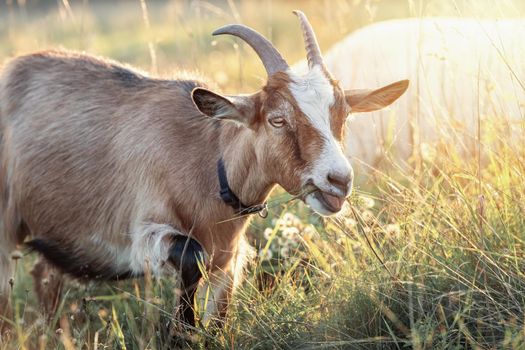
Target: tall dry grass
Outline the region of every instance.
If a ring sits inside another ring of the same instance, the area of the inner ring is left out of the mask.
[[[525,242],[525,149],[508,140],[503,129],[488,122],[483,125],[484,136],[497,140],[483,163],[476,157],[466,159],[451,151],[438,153],[432,161],[423,159],[417,170],[391,168],[372,171],[366,186],[359,184],[344,214],[323,221],[299,203],[287,203],[288,196],[279,192],[273,197],[270,218],[255,220],[248,231],[260,254],[248,269],[246,279],[236,296],[225,328],[198,327],[191,348],[269,348],[444,349],[524,348]],[[258,88],[265,74],[253,53],[231,40],[211,38],[209,34],[216,26],[239,19],[269,35],[292,63],[304,56],[298,27],[290,12],[292,8],[301,8],[310,15],[324,49],[357,27],[385,18],[435,15],[512,16],[523,12],[523,4],[517,1],[485,2],[455,1],[350,1],[263,2],[247,1],[201,2],[194,1],[66,2],[0,6],[0,58],[56,45],[112,57],[167,76],[182,68],[197,69],[230,93]],[[26,256],[18,262],[13,299],[15,314],[12,337],[1,349],[162,349],[170,347],[164,330],[173,306],[173,282],[167,279],[146,279],[108,284],[79,285],[70,282],[53,322],[47,323],[36,303],[28,273],[34,257]]]

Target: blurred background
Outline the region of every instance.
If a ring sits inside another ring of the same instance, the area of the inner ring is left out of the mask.
[[[520,17],[525,11],[525,1],[459,0],[455,1],[415,0],[311,0],[304,1],[246,0],[201,1],[197,0],[117,0],[113,1],[93,0],[0,0],[0,60],[41,49],[60,48],[83,51],[108,57],[137,66],[148,72],[169,75],[180,69],[197,70],[215,81],[223,88],[231,92],[240,90],[249,91],[258,88],[265,77],[263,68],[253,51],[244,47],[238,47],[232,38],[213,38],[210,33],[218,27],[227,23],[240,22],[251,26],[265,35],[275,44],[291,64],[304,58],[304,50],[298,22],[290,11],[300,9],[307,14],[315,29],[322,49],[326,50],[349,33],[363,26],[379,21],[396,18],[430,16],[452,16],[482,18]]]

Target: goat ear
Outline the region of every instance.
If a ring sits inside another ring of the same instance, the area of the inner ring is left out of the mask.
[[[224,96],[203,88],[195,88],[192,92],[192,99],[196,107],[204,114],[210,117],[220,119],[237,121],[238,122],[249,125],[253,118],[253,103],[249,96]]]
[[[409,84],[409,80],[402,80],[375,90],[345,90],[345,97],[347,102],[351,108],[352,112],[368,112],[381,109],[389,105],[399,98],[407,89]]]

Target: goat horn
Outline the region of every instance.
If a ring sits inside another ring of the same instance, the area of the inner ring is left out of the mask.
[[[258,32],[246,26],[238,24],[230,24],[222,27],[214,31],[212,35],[218,35],[227,34],[239,37],[252,47],[260,58],[269,76],[273,75],[274,73],[288,70],[289,66],[275,47],[271,43],[271,42]]]
[[[301,25],[303,37],[305,42],[305,46],[307,54],[307,58],[309,67],[311,70],[315,65],[319,65],[324,71],[326,71],[322,56],[321,51],[316,38],[314,31],[305,14],[302,11],[296,10],[292,12],[298,16]]]

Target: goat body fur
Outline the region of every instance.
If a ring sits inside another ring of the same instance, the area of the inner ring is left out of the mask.
[[[143,273],[147,268],[158,274],[172,270],[166,262],[170,240],[175,235],[189,235],[200,243],[207,253],[212,272],[217,271],[233,280],[242,265],[240,254],[246,255],[248,245],[243,244],[243,233],[247,220],[243,218],[219,223],[234,216],[233,210],[220,200],[215,167],[220,156],[229,164],[235,164],[234,172],[250,186],[248,149],[242,149],[251,131],[231,123],[222,123],[202,115],[192,102],[191,90],[207,84],[194,80],[166,80],[152,79],[114,62],[80,54],[49,51],[16,58],[7,64],[0,79],[1,167],[1,206],[4,229],[0,235],[0,293],[7,294],[10,252],[30,235],[35,239],[33,246],[64,271],[77,277],[96,278],[116,278]],[[260,199],[243,192],[244,197],[262,202],[272,188],[252,188]],[[228,146],[233,139],[237,147]]]

